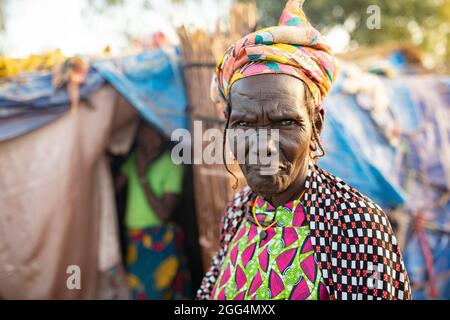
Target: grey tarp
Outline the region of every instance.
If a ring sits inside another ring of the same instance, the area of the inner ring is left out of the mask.
[[[113,248],[111,252],[104,254],[104,261],[99,261],[100,251],[99,244],[109,237],[101,234],[101,220],[108,208],[113,208],[113,189],[110,183],[110,175],[104,155],[113,134],[136,117],[136,112],[119,95],[111,86],[106,85],[90,96],[90,108],[83,102],[76,113],[66,113],[56,121],[22,136],[0,143],[0,298],[13,299],[19,298],[30,299],[92,299],[98,297],[98,285],[100,278],[99,264],[108,265],[108,258],[113,265],[118,256]],[[81,272],[81,290],[69,290],[65,284],[69,276],[66,272],[70,265],[79,265]],[[105,228],[114,233],[114,226]],[[110,220],[103,223],[111,224]]]

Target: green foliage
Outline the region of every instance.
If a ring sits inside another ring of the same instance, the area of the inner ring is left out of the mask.
[[[450,57],[450,41],[449,37],[450,31],[450,1],[441,0],[325,0],[306,0],[304,6],[304,10],[309,19],[318,29],[323,31],[335,25],[343,25],[350,34],[352,39],[361,45],[371,45],[395,41],[411,41],[436,54],[442,53],[442,49],[435,48],[445,46],[447,57]],[[255,0],[260,13],[260,26],[268,26],[276,24],[279,16],[287,0]],[[380,8],[381,20],[381,29],[368,29],[366,22],[372,12],[366,13],[369,5],[376,5]],[[236,0],[243,2],[248,2],[253,0]]]

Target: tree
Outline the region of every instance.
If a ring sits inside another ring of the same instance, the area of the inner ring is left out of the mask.
[[[450,58],[450,2],[443,0],[397,0],[393,1],[381,0],[310,0],[304,2],[304,11],[311,21],[320,31],[325,31],[334,26],[341,25],[350,33],[352,40],[361,45],[371,45],[395,41],[410,41],[421,46],[429,52],[446,59]],[[259,26],[270,26],[276,23],[287,0],[237,0],[243,2],[256,1],[260,14]],[[369,29],[366,23],[371,14],[367,9],[372,5],[378,6],[381,17],[381,29]]]

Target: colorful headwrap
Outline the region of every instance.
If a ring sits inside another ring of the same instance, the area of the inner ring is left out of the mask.
[[[260,30],[245,36],[227,50],[218,62],[212,85],[212,99],[217,102],[219,97],[228,102],[230,88],[233,83],[242,78],[262,74],[285,74],[293,76],[303,81],[308,87],[313,96],[316,106],[320,108],[320,102],[328,93],[337,73],[337,64],[330,47],[326,43],[324,37],[310,24],[305,15],[302,8],[304,0],[289,0],[286,5],[281,15],[278,25]]]

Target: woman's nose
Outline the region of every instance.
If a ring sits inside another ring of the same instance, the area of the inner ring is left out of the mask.
[[[265,165],[269,164],[272,156],[278,154],[278,144],[277,133],[271,132],[274,130],[262,129],[258,129],[255,135],[256,139],[250,139],[250,143],[249,148],[250,155],[256,156],[258,160],[258,163]]]

